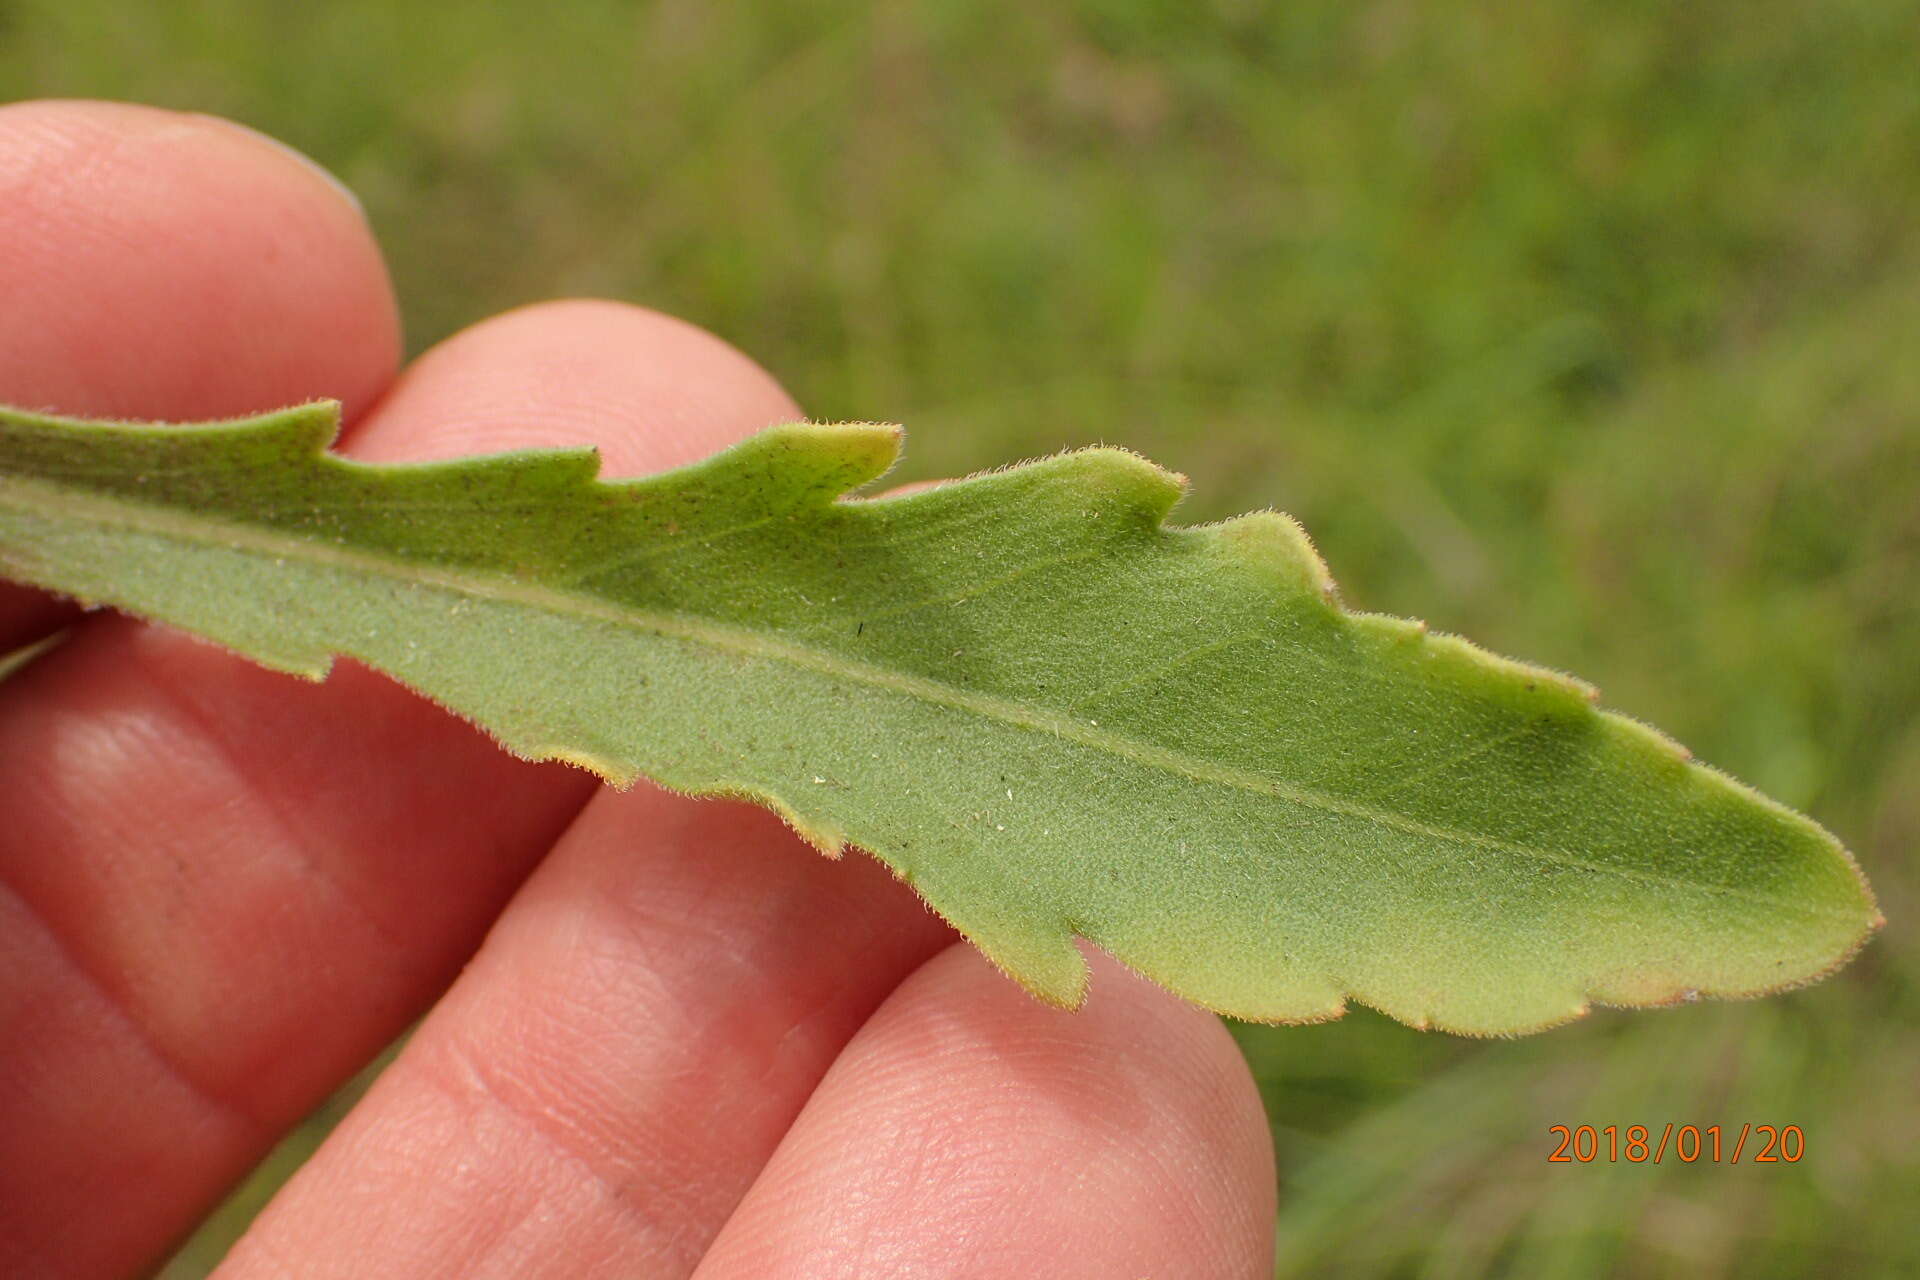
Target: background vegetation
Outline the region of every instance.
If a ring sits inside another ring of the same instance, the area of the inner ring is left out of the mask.
[[[1420,1035],[1360,1010],[1327,1027],[1240,1030],[1269,1101],[1282,1172],[1281,1274],[1293,1276],[1867,1276],[1920,1269],[1912,1212],[1920,1200],[1920,944],[1920,661],[1920,12],[1895,0],[1466,3],[1087,0],[1026,6],[914,2],[431,5],[403,0],[126,4],[103,0],[0,0],[0,97],[111,96],[227,114],[292,141],[358,189],[392,257],[416,350],[499,308],[559,294],[609,294],[680,313],[727,336],[772,368],[816,416],[906,422],[914,477],[962,472],[1097,439],[1125,443],[1195,477],[1191,520],[1272,503],[1308,523],[1355,604],[1403,613],[1596,679],[1612,704],[1662,725],[1713,762],[1818,817],[1855,847],[1893,926],[1839,979],[1766,1002],[1609,1014],[1521,1043]],[[1549,1124],[1799,1124],[1808,1155],[1794,1166],[1547,1166]],[[198,1276],[323,1115],[173,1265]]]

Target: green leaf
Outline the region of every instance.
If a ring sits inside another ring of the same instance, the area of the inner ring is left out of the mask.
[[[1047,1001],[1077,1004],[1086,982],[1075,934],[1190,999],[1241,1018],[1292,1021],[1335,1017],[1352,997],[1410,1023],[1484,1035],[1534,1030],[1579,1015],[1593,1002],[1635,1005],[1770,992],[1832,971],[1881,920],[1847,852],[1820,827],[1699,763],[1655,730],[1595,708],[1590,687],[1396,618],[1345,611],[1300,527],[1271,511],[1195,529],[1164,525],[1183,480],[1116,448],[1070,453],[896,499],[840,500],[893,463],[899,431],[874,425],[779,426],[701,464],[643,480],[601,483],[592,451],[529,452],[445,463],[371,467],[326,454],[338,409],[317,403],[248,420],[183,427],[96,424],[0,411],[0,573],[187,628],[272,667],[319,679],[337,653],[373,664],[483,726],[518,755],[574,761],[623,786],[643,774],[679,791],[747,797],[775,808],[823,852],[854,843],[882,859],[1009,973]]]

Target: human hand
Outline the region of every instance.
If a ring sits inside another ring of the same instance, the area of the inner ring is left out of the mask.
[[[965,945],[873,861],[821,859],[762,810],[640,788],[616,794],[569,768],[513,760],[472,729],[369,671],[346,663],[319,686],[275,676],[184,636],[0,584],[0,653],[72,621],[69,639],[0,687],[0,1275],[120,1277],[148,1265],[305,1113],[433,1004],[400,1057],[230,1255],[223,1276],[1249,1276],[1271,1273],[1273,1169],[1259,1098],[1220,1024],[1095,955],[1090,1005],[1075,1015],[1039,1006]],[[383,461],[593,442],[612,476],[687,463],[798,411],[768,375],[711,335],[646,310],[596,301],[546,304],[488,319],[399,370],[396,311],[378,249],[351,199],[293,154],[223,121],[93,102],[0,107],[0,402],[94,417],[206,419],[332,396],[345,403],[344,452]]]

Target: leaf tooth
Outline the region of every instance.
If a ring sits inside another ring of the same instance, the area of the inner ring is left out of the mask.
[[[824,423],[797,422],[773,426],[706,462],[686,470],[709,466],[733,472],[758,460],[777,467],[784,480],[800,480],[815,500],[822,502],[838,498],[851,490],[881,478],[899,461],[904,431],[898,424],[862,422]]]
[[[1063,981],[1058,974],[1043,978],[1029,957],[1016,961],[1002,958],[983,938],[977,938],[969,933],[968,937],[998,970],[1013,980],[1030,995],[1044,1003],[1068,1011],[1077,1011],[1084,1007],[1090,987],[1090,973],[1083,959],[1075,951],[1074,962],[1077,966],[1077,976]]]
[[[1129,450],[1115,446],[1101,445],[1059,455],[1028,466],[1070,477],[1081,488],[1083,496],[1102,499],[1115,505],[1102,514],[1110,514],[1116,509],[1150,529],[1158,529],[1176,504],[1186,495],[1187,477],[1170,471]]]
[[[1261,1007],[1212,1000],[1200,1001],[1209,1009],[1240,1021],[1271,1026],[1296,1026],[1315,1025],[1342,1020],[1355,1002],[1371,1007],[1372,1003],[1354,992],[1344,989],[1335,989],[1331,1002],[1320,1007],[1276,1012],[1271,1006]]]
[[[1637,719],[1618,712],[1602,712],[1614,732],[1684,763],[1697,763],[1693,751],[1657,728]]]
[[[835,824],[820,818],[809,818],[783,796],[769,788],[758,784],[729,780],[693,788],[692,794],[744,801],[772,810],[802,839],[826,858],[839,860],[848,846],[847,834]]]
[[[883,477],[899,459],[903,431],[898,425],[879,423],[822,423],[794,422],[770,427],[708,458],[681,467],[640,477],[597,481],[593,492],[635,502],[657,497],[682,504],[727,507],[736,514],[795,515],[829,506],[853,490]]]
[[[313,457],[324,453],[337,439],[342,428],[342,404],[336,399],[318,399],[275,411],[205,424],[196,424],[195,429],[228,430],[254,433],[255,438],[276,441],[295,457]]]
[[[1583,993],[1572,1003],[1565,1006],[1557,1013],[1545,1013],[1512,1023],[1497,1025],[1485,1022],[1465,1023],[1442,1017],[1433,1018],[1424,1029],[1479,1039],[1505,1039],[1537,1033],[1578,1021],[1590,1016],[1597,1003],[1603,1005],[1606,1001],[1596,1001],[1591,995]]]
[[[1304,588],[1331,608],[1339,608],[1339,591],[1326,564],[1303,527],[1293,517],[1273,509],[1261,509],[1210,525],[1200,526],[1194,531],[1212,539],[1237,556],[1249,567],[1275,575],[1274,587],[1285,592]]]
[[[603,483],[598,479],[605,459],[597,447],[586,446],[574,448],[560,448],[499,455],[501,470],[498,474],[523,482],[545,481],[563,489],[586,490]]]
[[[1424,620],[1405,618],[1397,615],[1367,612],[1349,612],[1347,616],[1357,624],[1373,631],[1377,634],[1405,644],[1414,645],[1423,644],[1430,636],[1428,625]]]
[[[913,888],[923,904],[968,940],[999,971],[1037,1000],[1063,1010],[1076,1011],[1084,1006],[1091,984],[1091,973],[1078,942],[1086,937],[1069,918],[1054,917],[1042,928],[1036,928],[1037,919],[998,920],[999,928],[964,919],[927,893],[910,869],[880,858],[899,880]],[[1126,958],[1114,956],[1132,969]]]
[[[1562,671],[1502,656],[1451,633],[1431,631],[1425,619],[1407,619],[1396,615],[1346,609],[1326,562],[1302,526],[1289,515],[1267,508],[1196,529],[1222,540],[1251,564],[1282,571],[1282,588],[1306,587],[1353,624],[1379,637],[1422,645],[1435,660],[1504,677],[1511,691],[1534,698],[1560,711],[1589,710],[1600,703],[1600,691],[1594,685]],[[1692,758],[1684,747],[1661,734],[1662,749]]]
[[[625,790],[639,778],[639,772],[631,766],[580,748],[549,744],[543,744],[518,753],[525,758],[537,761],[554,760],[580,768],[599,777],[617,789]]]
[[[29,427],[49,425],[62,428],[164,428],[166,439],[185,440],[197,435],[239,434],[260,441],[272,441],[304,455],[321,454],[337,437],[341,429],[341,401],[330,398],[318,398],[282,408],[221,419],[180,423],[149,419],[125,418],[98,420],[0,407],[9,420]]]
[[[1565,712],[1591,713],[1600,692],[1587,681],[1551,668],[1499,655],[1457,635],[1436,631],[1426,637],[1426,646],[1436,660],[1496,676],[1516,695]]]

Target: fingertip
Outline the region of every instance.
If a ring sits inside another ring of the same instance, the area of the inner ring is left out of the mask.
[[[1057,1274],[1061,1258],[1075,1259],[1076,1274],[1271,1275],[1274,1187],[1271,1146],[1260,1100],[1241,1055],[1219,1022],[1094,954],[1091,997],[1078,1014],[1049,1008],[1024,995],[967,946],[938,955],[901,987],[843,1054],[716,1245],[700,1275],[835,1274],[875,1263],[942,1265],[977,1274]]]
[[[1077,1010],[1060,1010],[1034,1000],[992,967],[974,947],[957,943],[929,962],[899,994],[899,1034],[908,1049],[901,1061],[955,1057],[958,1070],[990,1091],[1004,1072],[1017,1071],[1043,1101],[1096,1128],[1120,1123],[1143,1138],[1139,1152],[1202,1177],[1225,1191],[1253,1188],[1266,1194],[1256,1215],[1262,1232],[1270,1232],[1275,1169],[1263,1101],[1240,1048],[1219,1018],[1132,972],[1103,951],[1082,942],[1090,972],[1086,1002]]]
[[[392,377],[400,356],[398,313],[383,260],[359,206],[317,163],[249,128],[215,117],[106,101],[42,100],[0,106],[0,400],[82,416],[181,420],[239,415],[315,398],[339,398],[351,417],[372,402]]]
[[[302,174],[318,183],[325,193],[345,204],[364,222],[366,218],[365,208],[358,196],[344,181],[313,157],[284,141],[239,121],[204,113],[189,113],[184,117],[188,123],[237,133],[245,143],[264,148],[285,158]]]
[[[355,456],[372,461],[448,458],[513,449],[593,445],[601,450],[604,475],[642,474],[697,461],[764,427],[804,416],[774,378],[742,352],[706,330],[642,306],[600,299],[564,299],[531,304],[486,319],[446,339],[414,362],[349,445]]]

